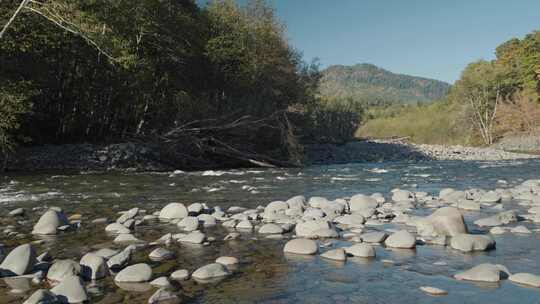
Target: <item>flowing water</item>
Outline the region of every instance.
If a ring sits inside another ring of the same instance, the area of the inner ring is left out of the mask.
[[[62,233],[36,246],[38,253],[48,250],[55,258],[70,258],[78,260],[84,253],[100,248],[123,248],[112,243],[113,237],[105,233],[103,224],[91,224],[92,219],[104,217],[114,220],[120,211],[138,207],[151,214],[170,202],[203,202],[211,206],[240,206],[252,208],[277,200],[285,200],[295,195],[322,196],[332,199],[363,193],[381,192],[388,198],[391,189],[396,187],[435,194],[443,187],[492,189],[514,186],[527,179],[540,178],[540,160],[497,162],[444,162],[355,164],[324,166],[301,169],[264,169],[178,173],[59,172],[6,174],[0,177],[1,226],[14,225],[23,235],[12,237],[0,232],[0,241],[10,250],[13,246],[35,240],[29,233],[42,211],[32,211],[33,207],[59,206],[69,215],[82,214],[82,228],[76,231]],[[177,254],[176,260],[165,262],[151,262],[146,258],[151,248],[138,251],[132,262],[150,262],[155,277],[183,268],[193,270],[224,255],[238,257],[241,262],[232,276],[213,284],[199,284],[190,280],[178,285],[184,303],[494,303],[540,303],[540,289],[523,287],[505,280],[498,284],[478,284],[452,279],[453,274],[483,262],[503,264],[512,272],[528,272],[540,274],[540,233],[534,232],[529,235],[506,234],[495,237],[497,250],[467,255],[442,246],[418,246],[416,250],[388,250],[381,246],[376,247],[377,258],[373,259],[350,258],[344,263],[329,262],[317,256],[292,256],[283,254],[282,249],[286,240],[271,240],[255,233],[243,233],[241,239],[227,242],[221,241],[228,231],[219,226],[205,230],[207,236],[215,237],[216,241],[207,246],[176,244],[171,247]],[[145,303],[155,289],[145,285],[118,287],[109,278],[86,285],[93,303]],[[0,281],[0,303],[20,303],[36,289],[48,286],[34,286],[27,282]],[[158,223],[136,227],[137,238],[152,242],[167,232],[181,232],[175,225]],[[445,289],[449,295],[439,297],[429,296],[417,289],[426,285]],[[483,232],[471,222],[487,213],[466,212],[466,222],[473,232]],[[17,207],[24,207],[28,212],[23,220],[7,217],[7,212]],[[379,230],[400,227],[391,223],[369,229]],[[514,202],[505,203],[505,209],[516,208],[526,212]],[[347,241],[334,241],[333,248],[347,246]],[[524,222],[531,230],[539,228],[534,223]],[[424,214],[432,211],[417,210]]]

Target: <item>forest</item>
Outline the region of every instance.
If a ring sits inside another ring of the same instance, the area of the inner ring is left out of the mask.
[[[540,130],[540,31],[534,31],[521,39],[514,38],[498,46],[495,50],[495,59],[472,62],[464,69],[459,80],[457,80],[445,97],[431,105],[407,106],[394,105],[370,110],[371,119],[360,128],[357,135],[361,137],[387,137],[392,136],[407,137],[414,141],[422,143],[480,145],[490,145],[508,134],[537,134]]]
[[[272,8],[263,1],[250,1],[243,7],[230,0],[212,1],[202,7],[192,0],[143,0],[139,1],[67,0],[26,1],[6,0],[0,4],[0,19],[3,27],[0,42],[0,152],[7,155],[17,145],[120,142],[130,140],[155,141],[174,153],[184,166],[212,157],[243,160],[265,155],[259,160],[298,163],[301,157],[301,142],[346,140],[352,136],[360,118],[352,106],[323,103],[317,93],[320,74],[317,63],[306,63],[299,52],[285,38],[284,27],[276,17]],[[321,134],[313,130],[325,130]]]

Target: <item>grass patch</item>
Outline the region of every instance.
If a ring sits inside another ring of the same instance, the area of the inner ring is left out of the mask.
[[[477,143],[469,126],[468,122],[464,121],[462,113],[463,109],[460,105],[453,104],[445,101],[440,101],[427,105],[423,105],[406,107],[389,117],[380,117],[369,120],[359,128],[356,134],[357,137],[366,138],[408,137],[410,141],[417,143],[455,145],[459,144],[464,145],[473,145]]]

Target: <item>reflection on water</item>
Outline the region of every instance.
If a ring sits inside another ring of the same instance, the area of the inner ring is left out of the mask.
[[[397,187],[436,194],[443,187],[463,189],[474,187],[489,189],[514,186],[529,178],[540,178],[540,160],[498,162],[448,162],[355,164],[292,169],[213,171],[185,173],[51,172],[26,174],[20,173],[0,176],[0,203],[2,207],[0,225],[4,227],[14,226],[17,232],[29,233],[40,211],[30,211],[35,207],[60,206],[69,215],[82,214],[82,229],[43,239],[43,243],[37,246],[39,253],[48,250],[56,258],[79,258],[86,252],[102,248],[123,248],[112,243],[113,237],[104,233],[105,224],[91,223],[93,219],[105,217],[115,219],[122,210],[138,207],[151,214],[169,202],[206,203],[211,206],[219,205],[225,209],[231,206],[255,207],[301,194],[308,196],[323,196],[333,199],[363,193],[381,192],[388,197],[389,191]],[[145,262],[152,266],[155,277],[169,274],[178,269],[193,270],[224,255],[239,257],[241,262],[233,275],[215,283],[203,284],[190,280],[181,283],[181,296],[186,303],[477,303],[539,303],[539,289],[527,288],[505,281],[494,286],[453,280],[451,275],[480,263],[494,263],[506,265],[512,272],[532,272],[540,275],[540,234],[518,236],[509,233],[496,236],[497,250],[466,255],[442,246],[418,246],[416,250],[389,250],[376,245],[376,259],[350,258],[345,264],[316,257],[283,255],[282,248],[287,239],[269,239],[254,233],[242,232],[239,240],[223,241],[224,236],[231,232],[219,226],[206,229],[206,235],[217,239],[210,246],[174,244],[167,248],[176,252],[174,260],[151,263],[147,257],[152,248],[142,249],[134,255],[132,263]],[[145,303],[156,288],[144,284],[116,285],[110,277],[87,286],[94,303]],[[38,287],[23,281],[0,281],[0,303],[19,303]],[[136,228],[137,238],[154,242],[166,233],[180,233],[176,225],[154,222]],[[0,232],[0,242],[10,247],[37,239],[28,235],[18,238]],[[450,292],[446,297],[427,296],[417,288],[425,285],[439,287]],[[25,207],[29,214],[21,219],[4,216],[15,207]],[[486,213],[468,212],[465,218],[474,233],[486,231],[472,226],[472,221]],[[323,251],[350,245],[347,241],[339,240]],[[368,227],[373,230],[396,229],[395,225]],[[507,207],[525,210],[513,201]],[[539,228],[531,223],[524,223],[531,229]],[[427,210],[415,210],[419,214],[426,214]]]

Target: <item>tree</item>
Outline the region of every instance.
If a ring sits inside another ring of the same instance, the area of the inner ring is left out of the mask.
[[[503,77],[493,62],[482,60],[469,64],[462,73],[461,78],[457,81],[452,90],[452,95],[455,101],[467,103],[470,108],[470,118],[482,137],[484,144],[491,145],[494,141],[494,133],[495,121],[498,107],[502,100],[511,94],[511,88],[504,85]]]

